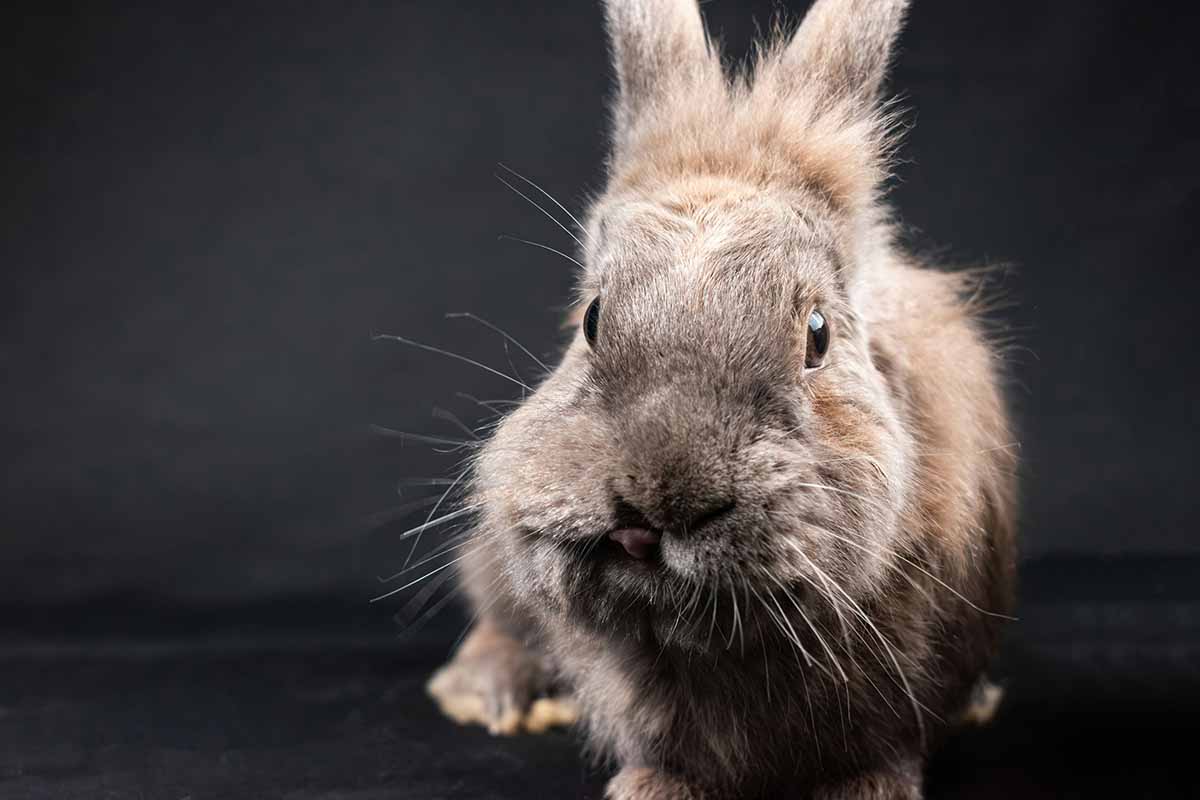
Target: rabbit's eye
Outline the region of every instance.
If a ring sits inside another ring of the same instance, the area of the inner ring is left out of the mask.
[[[600,300],[597,296],[589,305],[585,313],[583,321],[583,329],[585,337],[589,345],[594,347],[597,338],[600,312]]]
[[[821,366],[829,344],[829,327],[823,314],[819,311],[814,309],[810,314],[808,322],[807,344],[805,352],[805,364],[807,368],[815,368]]]

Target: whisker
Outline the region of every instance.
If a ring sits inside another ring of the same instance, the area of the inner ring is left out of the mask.
[[[847,490],[823,484],[803,482],[794,482],[789,485],[800,487],[823,490],[851,497],[876,508],[885,510],[889,510],[887,507],[864,495]]]
[[[862,454],[815,461],[801,462],[801,466],[827,466],[836,464],[860,461],[868,463],[879,475],[887,483],[891,482],[886,472],[882,467],[877,459],[869,455]]]
[[[550,246],[534,241],[506,234],[501,234],[497,238],[503,240],[508,240],[513,241],[545,250],[558,255],[570,261],[582,270],[586,269],[583,263],[569,254]]]
[[[372,604],[388,598],[397,594],[425,580],[434,575],[443,571],[469,557],[470,553],[466,553],[454,559],[399,587],[369,600]]]
[[[386,578],[376,578],[381,582],[387,582],[407,573],[417,569],[424,565],[432,562],[452,551],[456,550],[473,542],[473,538],[470,531],[460,529],[459,533],[454,535],[460,536],[459,541],[444,545],[438,545],[427,555],[396,573]]]
[[[454,576],[450,573],[443,573],[418,591],[400,610],[393,615],[393,621],[401,625],[407,625],[412,619],[425,605],[434,594]],[[450,594],[454,594],[452,589]]]
[[[653,666],[656,666],[664,654],[675,632],[686,617],[691,624],[691,614],[692,608],[699,596],[700,584],[697,584],[692,593],[691,598],[686,606],[680,606],[676,604],[676,608],[677,618],[668,633],[663,639],[657,656]]]
[[[485,595],[491,595],[491,599],[472,613],[467,623],[457,637],[451,647],[451,651],[456,651],[473,627],[485,613],[501,599],[502,593],[491,591],[504,577],[504,572],[498,572],[491,580],[486,588]],[[499,552],[491,557],[487,563],[492,564],[499,560]],[[519,539],[533,537],[532,531],[518,535]],[[493,535],[500,536],[500,532]]]
[[[849,647],[849,635],[850,631],[842,611],[843,602],[829,591],[828,583],[833,580],[810,559],[805,558],[809,565],[817,574],[819,579],[826,584],[825,590],[818,590],[821,597],[835,612],[842,630],[845,652],[851,663],[875,691],[892,712],[899,717],[895,707],[871,677],[869,672],[858,663]],[[791,600],[827,651],[839,673],[843,676],[843,685],[845,689],[846,706],[844,710],[839,706],[839,714],[844,742],[847,736],[847,720],[852,716],[851,685],[841,664],[820,634],[814,623],[810,620],[792,594],[785,589],[785,595]],[[883,666],[882,660],[864,637],[855,629],[856,636]],[[810,722],[815,722],[810,713]]]
[[[811,668],[816,666],[812,656],[801,643],[797,635],[779,606],[776,598],[768,592],[768,595],[776,605],[779,610],[778,614],[769,607],[764,599],[756,590],[752,590],[767,612],[772,618],[780,632],[784,634],[785,638],[789,639],[803,658],[805,663]]]
[[[527,201],[553,222],[571,238],[582,248],[584,247],[583,242],[569,229],[559,220],[526,194],[499,175],[494,175],[498,180],[519,196]]]
[[[452,588],[438,602],[433,605],[418,618],[407,624],[403,631],[401,632],[401,636],[410,636],[420,630],[430,620],[435,616],[448,604],[457,597],[457,588]],[[447,574],[447,577],[452,577],[452,575]]]
[[[719,581],[717,581],[712,595],[713,600],[712,609],[712,614],[709,631],[706,640],[706,650],[708,647],[716,627],[717,613],[717,608],[719,600],[719,595],[721,586]]]
[[[685,610],[688,620],[689,626],[694,625],[697,611],[700,610],[700,599],[704,596],[707,585],[706,581],[695,584],[694,590],[691,598]]]
[[[841,676],[843,683],[848,683],[849,679],[829,645],[821,635],[805,611],[793,595],[779,579],[772,575],[771,579],[777,584],[785,596],[793,605],[803,620],[811,630]]]
[[[587,235],[587,230],[575,215],[570,211],[552,195],[535,182],[503,163],[498,163],[499,167],[532,187],[553,203],[568,216],[581,232]]]
[[[479,505],[470,505],[448,513],[443,515],[437,519],[426,522],[399,535],[398,540],[402,540],[418,534],[428,529],[439,526],[451,520],[460,518],[479,509]]]
[[[519,341],[502,329],[490,322],[470,312],[452,312],[445,315],[447,319],[457,319],[462,318],[469,319],[483,325],[488,328],[501,335],[506,340],[516,346],[545,371],[550,371],[548,366]]]
[[[515,407],[521,405],[520,401],[510,400],[482,400],[470,394],[463,392],[455,392],[455,396],[459,397],[475,404],[501,417],[505,413],[496,407],[506,405]]]
[[[382,339],[395,341],[458,360],[477,367],[517,385],[527,391],[533,392],[532,388],[521,381],[505,373],[488,366],[468,357],[397,335],[391,334],[377,334],[372,337],[373,342]]]
[[[914,715],[920,734],[921,740],[925,741],[925,726],[922,710],[932,713],[929,709],[925,708],[916,697],[906,674],[902,668],[891,644],[878,628],[874,622],[844,588],[834,582],[833,586],[845,600],[850,608],[868,627],[874,634],[883,646],[912,704]],[[804,559],[812,563],[808,557],[798,545],[788,541]]]
[[[740,616],[737,598],[736,587],[733,586],[731,577],[732,616],[730,632],[725,649],[727,650],[731,648],[738,625],[738,621]]]
[[[404,478],[396,481],[397,487],[402,488],[408,486],[445,486],[453,483],[453,479],[449,478]]]
[[[449,446],[458,448],[475,446],[476,443],[443,437],[402,431],[377,424],[372,424],[368,427],[373,433],[393,438],[398,438],[409,441],[432,445]]]
[[[403,503],[395,507],[371,514],[365,520],[366,529],[372,530],[409,515],[412,512],[433,505],[436,501],[436,497],[429,496]]]
[[[432,416],[436,419],[448,422],[461,430],[475,441],[480,441],[481,438],[478,433],[467,425],[456,415],[445,409],[438,407],[432,408]]]
[[[1018,618],[1001,613],[988,610],[977,605],[951,586],[918,563],[893,550],[885,549],[880,552],[868,548],[867,546],[820,526],[811,526],[818,532],[832,537],[872,555],[895,558],[916,569],[944,588],[973,609],[985,615],[1009,621],[1018,621]]]

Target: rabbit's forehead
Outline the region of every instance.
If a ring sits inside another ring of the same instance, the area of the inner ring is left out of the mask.
[[[665,193],[654,198],[638,198],[609,204],[598,210],[588,250],[588,279],[596,288],[670,274],[699,281],[732,276],[744,276],[759,280],[774,277],[781,280],[820,281],[824,268],[833,269],[833,259],[819,256],[834,253],[829,227],[816,215],[808,212],[801,200],[793,196],[747,191],[708,194]]]

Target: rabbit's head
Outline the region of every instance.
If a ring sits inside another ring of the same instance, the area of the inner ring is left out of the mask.
[[[773,602],[813,604],[833,590],[860,595],[882,581],[914,480],[914,435],[905,428],[861,306],[875,289],[872,266],[890,257],[888,221],[878,198],[886,166],[888,119],[879,97],[892,44],[908,3],[897,0],[819,0],[791,39],[765,51],[749,75],[727,78],[693,0],[611,0],[606,5],[618,84],[609,182],[584,225],[577,332],[558,367],[522,406],[504,420],[476,463],[474,491],[483,512],[479,536],[495,537],[518,598],[536,614],[695,649],[713,640],[708,609],[754,606],[738,635],[755,636]]]

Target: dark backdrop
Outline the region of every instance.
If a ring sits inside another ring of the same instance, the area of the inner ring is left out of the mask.
[[[370,337],[402,333],[533,379],[537,369],[486,327],[444,314],[473,311],[505,329],[539,355],[554,353],[573,274],[565,259],[497,237],[509,233],[567,250],[568,237],[494,178],[498,163],[509,164],[577,210],[601,183],[608,70],[597,3],[246,3],[225,10],[206,2],[134,9],[119,3],[5,12],[2,241],[0,447],[4,469],[0,603],[32,606],[133,597],[185,605],[329,594],[360,602],[396,564],[395,525],[370,532],[368,518],[429,490],[395,486],[399,479],[450,475],[458,457],[370,434],[370,423],[454,437],[461,431],[430,413],[441,406],[475,425],[485,414],[459,392],[486,399],[514,397],[513,384],[462,363]],[[1192,339],[1200,176],[1194,11],[1137,2],[970,2],[919,0],[903,40],[892,83],[913,111],[893,194],[912,246],[945,262],[1009,264],[1001,288],[1014,305],[1003,314],[1018,345],[1010,354],[1024,459],[1024,552],[1031,558],[1049,555],[1200,555],[1195,529],[1196,370]],[[780,5],[723,1],[704,4],[709,24],[737,57]]]
[[[479,368],[371,336],[401,333],[533,381],[534,365],[487,327],[445,314],[470,311],[500,325],[538,354],[554,354],[573,275],[566,259],[498,237],[505,233],[567,250],[568,237],[492,177],[501,162],[532,178],[576,211],[600,185],[608,81],[598,3],[422,2],[32,5],[0,12],[0,375],[0,798],[286,798],[290,800],[601,795],[604,772],[585,772],[568,737],[493,739],[442,720],[421,690],[464,624],[451,606],[419,632],[411,620],[440,605],[446,591],[367,604],[407,554],[398,534],[424,516],[388,513],[437,489],[410,481],[451,476],[462,455],[370,433],[372,424],[452,438],[463,433],[438,407],[474,426],[488,415],[470,399],[514,399],[516,386]],[[1194,728],[1200,709],[1200,538],[1195,537],[1197,220],[1200,153],[1195,4],[1097,0],[917,1],[893,76],[911,123],[892,193],[912,247],[943,262],[1009,264],[1000,282],[1023,457],[1023,604],[995,673],[1010,691],[994,726],[956,739],[928,771],[929,798],[1195,797]],[[736,56],[779,7],[767,1],[711,0],[703,9]]]

